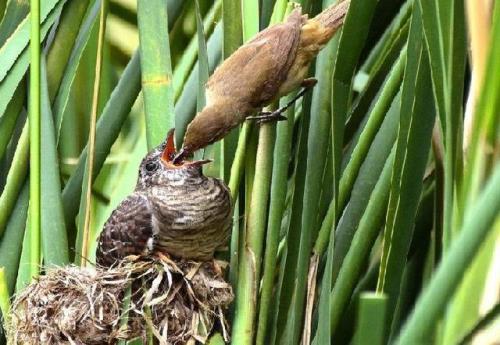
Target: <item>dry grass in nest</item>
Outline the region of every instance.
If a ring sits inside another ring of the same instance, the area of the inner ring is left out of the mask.
[[[71,266],[49,269],[46,275],[40,277],[38,281],[31,284],[18,295],[13,303],[11,323],[8,327],[9,337],[13,344],[113,344],[120,340],[128,340],[138,337],[146,339],[147,334],[152,334],[156,344],[186,344],[205,343],[216,323],[228,341],[227,327],[224,312],[233,299],[232,288],[224,280],[216,262],[173,261],[167,258],[146,260],[131,258],[111,269],[95,268],[82,268]],[[130,296],[130,303],[122,302]]]

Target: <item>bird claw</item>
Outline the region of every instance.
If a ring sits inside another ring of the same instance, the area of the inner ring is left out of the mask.
[[[256,120],[257,124],[261,124],[270,122],[281,121],[287,120],[287,117],[282,115],[280,111],[268,112],[269,111],[264,111],[257,114],[259,115],[251,116],[247,117],[247,120]]]
[[[222,261],[215,259],[213,259],[212,263],[213,267],[212,267],[217,276],[223,276],[224,270],[224,265]]]

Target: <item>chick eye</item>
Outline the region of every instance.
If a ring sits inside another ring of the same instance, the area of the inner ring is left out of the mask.
[[[153,172],[158,169],[158,164],[155,162],[148,162],[145,166],[146,170],[149,172]]]

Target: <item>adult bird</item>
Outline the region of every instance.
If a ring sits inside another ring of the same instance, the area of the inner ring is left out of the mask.
[[[274,112],[257,114],[265,106],[300,87],[305,87],[294,100],[301,96],[307,89],[315,85],[316,79],[306,78],[310,64],[318,53],[328,42],[343,23],[349,6],[349,0],[345,0],[326,9],[315,17],[308,20],[307,15],[302,15],[300,7],[296,7],[284,23],[273,25],[257,34],[254,38],[239,48],[217,68],[206,84],[206,105],[195,117],[187,128],[181,150],[173,159],[176,164],[195,151],[223,138],[228,132],[249,118],[265,121],[280,120],[284,118],[281,114],[293,101],[284,107]]]
[[[184,161],[179,165],[174,165],[171,160],[175,154],[173,136],[174,132],[171,130],[166,141],[148,154],[141,163],[137,183],[134,192],[120,203],[107,220],[100,235],[96,255],[97,264],[107,267],[111,266],[129,255],[147,255],[164,254],[177,258],[203,261],[211,259],[218,248],[224,247],[228,238],[232,217],[229,189],[220,179],[203,176],[202,165],[210,161]]]

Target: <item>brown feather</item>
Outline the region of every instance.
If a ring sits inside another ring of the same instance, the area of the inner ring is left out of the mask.
[[[207,106],[198,113],[188,127],[184,139],[183,154],[187,155],[220,139],[244,121],[248,117],[280,97],[287,94],[301,86],[306,76],[311,62],[342,24],[349,6],[349,0],[347,0],[328,8],[314,18],[307,20],[307,16],[302,16],[300,6],[291,13],[286,22],[272,26],[262,31],[251,40],[238,49],[218,67],[207,83],[206,90]]]
[[[99,238],[96,254],[96,260],[97,264],[108,267],[128,255],[139,255],[148,253],[148,240],[152,238],[152,229],[151,216],[146,195],[141,192],[134,192],[119,204],[106,222]]]
[[[250,41],[239,48],[217,69],[207,82],[207,100],[210,105],[214,99],[229,99],[242,103],[251,108],[259,108],[266,104],[276,97],[279,86],[285,79],[296,53],[300,36],[301,18],[300,9],[296,9],[289,17],[286,23],[274,25],[261,32]]]

